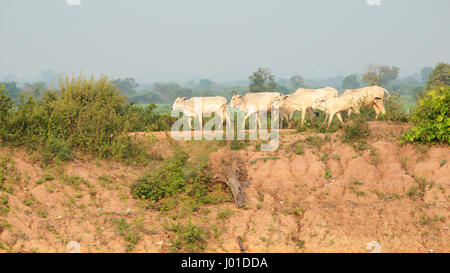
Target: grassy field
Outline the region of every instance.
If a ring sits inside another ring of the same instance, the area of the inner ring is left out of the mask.
[[[401,95],[399,98],[400,101],[404,109],[408,111],[408,110],[412,110],[417,104],[416,100],[416,96],[414,95]]]

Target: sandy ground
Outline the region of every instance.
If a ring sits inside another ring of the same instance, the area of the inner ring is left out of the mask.
[[[450,148],[446,146],[399,145],[397,139],[408,126],[382,122],[370,122],[372,133],[365,150],[357,150],[340,140],[339,133],[325,135],[282,131],[280,148],[274,152],[257,151],[256,142],[237,153],[246,160],[250,186],[245,188],[246,208],[237,209],[233,202],[204,206],[190,216],[195,223],[210,229],[213,224],[220,227],[221,233],[217,236],[209,235],[206,252],[240,252],[237,236],[241,236],[247,252],[371,252],[366,248],[369,242],[376,241],[381,252],[450,252],[450,161]],[[0,252],[67,252],[66,246],[69,241],[78,241],[82,252],[122,252],[128,250],[126,240],[117,229],[117,219],[122,219],[139,230],[140,239],[131,251],[138,252],[168,252],[173,234],[164,227],[166,222],[174,219],[174,214],[146,208],[143,202],[133,199],[129,191],[130,184],[148,168],[125,166],[117,163],[81,157],[71,162],[43,169],[33,156],[20,149],[0,148],[0,158],[10,157],[14,163],[8,163],[9,180],[14,180],[12,194],[3,192],[0,196],[8,196],[8,205],[8,214],[0,217],[4,224],[0,231]],[[136,134],[141,138],[150,137],[155,149],[165,156],[171,145],[164,131],[150,134]],[[83,182],[63,183],[61,177],[70,175],[84,178]],[[227,147],[220,147],[215,156],[226,158],[232,151]],[[219,220],[218,213],[230,210],[228,218]],[[303,142],[303,153],[295,154],[295,146]],[[53,178],[42,182],[42,176],[51,173]],[[311,137],[321,142],[321,146],[312,144]]]

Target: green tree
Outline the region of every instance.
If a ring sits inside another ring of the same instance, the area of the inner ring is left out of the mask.
[[[158,94],[155,93],[150,91],[146,95],[146,99],[150,102],[157,103],[161,103],[163,102]]]
[[[393,66],[384,66],[370,65],[369,64],[367,73],[365,73],[362,77],[363,82],[364,82],[369,85],[376,85],[385,87],[393,80],[397,78],[399,74],[400,68]]]
[[[121,91],[121,94],[126,95],[135,95],[136,93],[135,87],[136,88],[139,86],[137,82],[133,78],[129,77],[131,78],[126,78],[122,80],[123,79],[118,79],[112,82],[116,85],[116,89]]]
[[[422,81],[425,82],[427,82],[432,71],[433,71],[433,67],[425,67],[423,68],[422,68],[420,73]]]
[[[166,83],[161,82],[157,82],[153,84],[153,88],[155,93],[158,94],[162,101],[166,102],[167,103],[173,102],[177,97],[178,96],[182,96],[181,91],[180,93],[181,87],[176,83],[172,82]]]
[[[39,77],[39,80],[45,82],[49,87],[53,87],[54,88],[58,87],[58,73],[57,73],[52,70],[46,70],[42,71]],[[61,76],[63,76],[62,73]]]
[[[260,67],[257,71],[252,74],[249,78],[251,82],[249,88],[250,92],[273,92],[276,88],[276,84],[274,80],[274,77],[269,69]]]
[[[429,90],[435,87],[445,86],[449,86],[450,84],[450,64],[444,63],[438,63],[429,76],[429,78],[425,90]]]
[[[389,83],[397,78],[399,74],[400,68],[393,66],[392,67],[388,66],[381,66],[379,67],[380,81],[380,86],[387,86]]]
[[[292,88],[296,90],[297,89],[303,86],[304,86],[304,78],[300,76],[296,75],[295,75],[291,77],[289,81]]]
[[[177,96],[186,97],[193,97],[194,95],[193,91],[189,88],[180,88],[177,93]],[[177,99],[174,96],[173,100]]]
[[[378,66],[374,65],[368,65],[367,71],[366,73],[362,75],[362,81],[367,84],[371,86],[372,85],[378,85],[380,82],[380,78],[381,78],[378,72]]]
[[[211,90],[214,86],[214,82],[208,79],[203,79],[199,81],[198,88],[204,90]]]
[[[27,94],[32,94],[35,92],[36,92],[36,96],[39,97],[41,93],[41,91],[46,90],[48,89],[47,85],[43,82],[36,82],[34,83],[25,83],[23,89],[23,91],[29,93]]]
[[[36,82],[34,83],[25,83],[23,89],[23,91],[28,92],[34,92],[38,90],[44,90],[48,89],[46,84],[43,82]]]
[[[19,87],[18,87],[16,82],[0,82],[0,86],[4,85],[4,90],[13,98],[17,98],[21,95],[22,91]]]
[[[4,85],[0,84],[0,128],[1,130],[4,123],[5,125],[5,122],[8,116],[9,112],[13,107],[13,102],[9,95],[7,93],[5,89]],[[3,130],[2,130],[0,132],[0,134],[3,134]]]
[[[358,77],[358,76],[354,74],[352,75],[346,76],[342,82],[342,88],[347,89],[356,89],[361,87],[359,82]]]

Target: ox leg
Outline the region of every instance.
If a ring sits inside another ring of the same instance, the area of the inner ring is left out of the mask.
[[[328,128],[330,126],[335,114],[333,111],[331,114],[330,112],[330,116],[328,122]]]
[[[247,113],[244,118],[243,122],[243,126],[242,127],[244,128],[241,128],[245,130],[245,127],[246,121],[252,113]]]
[[[284,121],[286,118],[285,114],[282,112],[280,112],[279,121],[279,127],[281,130],[284,122]]]
[[[221,124],[218,126],[220,127],[219,130],[222,130],[224,122],[225,122],[226,118],[226,109],[225,107],[222,111],[221,120]]]
[[[288,128],[290,128],[291,125],[289,115],[285,112],[287,111],[284,111],[280,114],[282,115],[282,119],[280,116],[280,121],[281,119],[279,129],[282,129],[283,127],[284,120],[286,120],[288,124]]]
[[[284,121],[286,118],[285,111],[280,109],[279,110],[279,117],[278,115],[279,128],[281,129],[283,125]],[[272,120],[274,117],[275,116],[271,116]]]
[[[316,116],[314,110],[312,108],[308,108],[307,110],[311,117],[311,121],[314,121]]]
[[[350,115],[354,112],[356,115],[360,115],[360,104],[356,104],[354,107],[349,109],[348,111],[350,112],[348,114],[349,116],[350,119]]]
[[[259,129],[261,129],[260,114],[260,112],[257,112],[256,115],[257,119],[257,123],[259,127]],[[258,129],[257,127],[256,129]]]
[[[377,120],[380,114],[380,110],[378,109],[379,108],[374,105],[373,108],[376,114],[376,118]]]
[[[326,123],[329,118],[329,113],[327,112],[325,112],[326,115],[324,120],[323,123],[323,124],[327,124]]]
[[[287,120],[288,129],[289,128],[291,128],[291,121],[290,117],[288,113],[286,113],[284,115],[286,120]],[[282,129],[282,125],[281,123],[280,129]]]
[[[344,124],[343,120],[340,113],[337,113],[336,115],[342,124]]]
[[[306,109],[302,109],[301,124],[301,128],[303,125],[305,120],[306,114]]]
[[[376,102],[374,102],[372,106],[376,114],[376,118],[377,120],[379,116],[381,111]]]
[[[381,102],[375,102],[373,106],[373,108],[376,113],[376,119],[378,119],[378,118],[380,114],[380,113],[385,114],[386,112],[385,108],[384,107],[382,100]]]
[[[323,124],[327,124],[326,123],[330,116],[330,113],[326,111],[325,114],[326,115],[324,120],[323,123]]]
[[[192,121],[193,117],[191,116],[188,117],[189,130],[192,130]]]
[[[289,127],[288,126],[289,129],[293,127],[292,126],[293,117],[295,113],[295,111],[292,111],[289,115],[288,125]]]

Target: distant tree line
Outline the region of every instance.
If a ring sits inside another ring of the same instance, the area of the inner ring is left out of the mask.
[[[294,75],[287,79],[275,77],[269,68],[260,67],[248,77],[248,81],[244,81],[232,83],[217,83],[210,79],[201,79],[196,82],[191,81],[183,85],[175,82],[156,82],[150,85],[141,85],[132,77],[115,79],[113,83],[122,95],[126,96],[128,101],[143,104],[153,103],[160,104],[170,104],[179,96],[189,97],[200,96],[224,96],[229,100],[234,92],[241,94],[248,92],[279,92],[285,94],[294,92],[299,88],[317,88],[329,86],[336,88],[342,92],[347,89],[356,89],[365,86],[378,85],[403,95],[414,96],[422,92],[428,79],[432,74],[433,68],[425,67],[414,77],[398,79],[400,69],[394,66],[378,65],[369,65],[363,75],[354,74],[318,80],[305,79],[299,75]],[[48,89],[56,74],[51,71],[44,71],[41,76],[42,81],[31,83],[26,83],[19,87],[16,81],[0,82],[5,88],[11,98],[18,98],[23,92],[33,93],[36,97],[40,96],[40,90]]]

